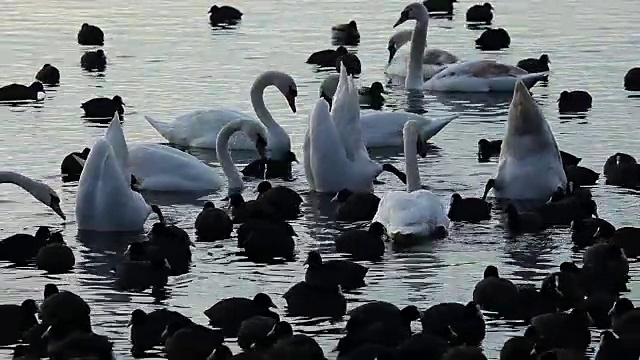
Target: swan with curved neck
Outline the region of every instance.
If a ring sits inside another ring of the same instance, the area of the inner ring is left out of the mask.
[[[421,2],[418,2],[407,5],[401,13],[400,17],[394,25],[394,28],[409,20],[415,20],[416,22],[411,38],[409,58],[410,58],[408,66],[407,75],[405,79],[405,88],[410,90],[421,89],[423,84],[423,57],[427,43],[427,35],[429,20],[429,13],[426,7]]]
[[[165,139],[174,144],[185,146],[215,149],[217,136],[223,126],[234,120],[242,119],[251,120],[263,126],[267,134],[268,154],[271,159],[282,160],[289,156],[291,145],[290,138],[286,132],[275,120],[266,107],[263,96],[264,90],[270,86],[275,86],[285,98],[292,112],[296,112],[297,85],[290,75],[277,71],[266,71],[256,78],[251,88],[250,94],[251,102],[260,123],[255,118],[238,111],[226,109],[219,109],[197,110],[179,117],[174,121],[170,123],[158,121],[146,116],[145,118]],[[235,134],[230,141],[230,148],[234,150],[251,150],[255,148],[253,141],[243,134]]]
[[[535,101],[524,84],[519,80],[515,88],[512,101],[509,109],[506,133],[502,144],[496,178],[488,180],[483,199],[492,188],[497,198],[545,202],[555,193],[566,189],[567,181],[558,147],[552,129]]]
[[[60,206],[60,199],[56,192],[49,186],[43,182],[37,181],[16,172],[8,171],[0,171],[0,183],[10,183],[19,186],[33,196],[37,200],[49,207],[65,221],[66,217]]]
[[[405,29],[397,32],[390,37],[388,44],[388,48],[389,55],[388,62],[386,66],[385,73],[390,76],[407,77],[407,67],[409,60],[409,54],[405,53],[398,54],[400,48],[411,41],[413,34],[413,30],[409,29]],[[444,69],[451,64],[461,61],[457,56],[445,50],[439,49],[431,49],[427,47],[423,51],[422,57],[423,67],[423,80],[427,80]]]
[[[450,221],[446,215],[443,204],[438,197],[430,191],[422,189],[418,167],[417,158],[418,153],[421,157],[426,157],[426,149],[424,143],[419,134],[419,124],[411,120],[406,122],[403,131],[405,159],[405,169],[407,177],[407,184],[406,191],[390,191],[383,195],[377,211],[372,221],[376,221],[384,225],[389,236],[396,241],[401,242],[409,237],[426,237],[445,234]]]
[[[228,195],[242,192],[244,185],[241,174],[236,167],[231,157],[229,150],[229,139],[237,132],[242,131],[255,141],[255,146],[259,153],[263,153],[267,143],[263,140],[264,132],[262,128],[255,121],[251,120],[242,119],[232,121],[225,125],[218,134],[216,142],[216,153],[221,165],[223,172],[227,179],[228,183]]]

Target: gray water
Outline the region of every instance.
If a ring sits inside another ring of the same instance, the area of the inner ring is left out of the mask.
[[[64,224],[48,209],[12,185],[1,186],[2,236],[23,232],[33,233],[39,224],[62,228],[78,260],[73,273],[52,277],[33,270],[4,267],[0,273],[0,303],[15,303],[27,298],[41,299],[44,284],[52,281],[83,296],[90,302],[96,331],[111,336],[120,355],[128,358],[128,316],[135,307],[150,310],[164,305],[205,324],[203,310],[226,296],[251,296],[259,291],[270,293],[284,315],[285,302],[280,295],[304,276],[304,253],[317,247],[329,258],[335,256],[332,239],[346,226],[326,220],[332,209],[315,197],[305,195],[304,218],[293,223],[298,235],[299,260],[285,265],[259,266],[237,260],[234,240],[213,244],[196,244],[192,272],[170,280],[170,298],[157,305],[149,295],[116,292],[110,272],[128,239],[88,234],[78,237],[74,219],[76,184],[61,184],[58,165],[66,154],[92,144],[105,130],[82,121],[80,104],[93,97],[120,94],[128,105],[124,126],[128,142],[165,142],[143,118],[143,114],[166,120],[195,109],[224,106],[252,113],[248,92],[253,80],[262,70],[280,70],[291,74],[299,86],[298,114],[292,114],[276,90],[266,90],[266,104],[291,136],[294,150],[302,159],[302,136],[323,75],[304,63],[309,53],[330,47],[330,26],[356,19],[363,39],[357,51],[363,63],[362,82],[383,81],[387,42],[405,1],[238,1],[231,3],[245,12],[244,21],[235,29],[213,31],[208,24],[209,1],[155,1],[3,0],[0,25],[0,83],[28,83],[45,62],[58,66],[62,74],[61,86],[50,90],[44,103],[14,107],[0,107],[2,167],[45,181],[58,191],[69,220]],[[464,27],[464,12],[473,3],[462,0],[453,20],[432,20],[428,45],[449,50],[464,59],[491,58],[510,63],[546,52],[553,63],[549,85],[532,89],[552,126],[561,148],[584,158],[582,165],[601,171],[605,158],[618,151],[640,154],[640,140],[635,135],[640,99],[632,98],[622,89],[622,79],[628,68],[638,65],[637,48],[640,36],[635,15],[640,9],[636,2],[517,0],[496,3],[496,26],[507,28],[513,41],[510,50],[482,54],[472,46],[479,33]],[[504,276],[519,282],[536,282],[565,259],[581,260],[581,254],[572,251],[568,229],[552,229],[535,236],[507,238],[497,213],[493,220],[477,225],[453,224],[447,239],[403,252],[388,251],[383,262],[369,265],[368,286],[348,296],[350,308],[369,300],[386,300],[400,305],[415,304],[424,309],[439,301],[469,301],[472,290],[487,264],[497,264]],[[477,164],[476,143],[480,137],[501,138],[511,97],[425,94],[423,102],[409,105],[427,110],[427,115],[462,114],[431,141],[440,148],[420,161],[421,179],[446,201],[454,190],[468,196],[479,196],[487,179],[495,172],[496,163]],[[601,215],[617,226],[637,225],[638,194],[601,184],[592,189]],[[110,62],[103,77],[81,71],[78,60],[87,48],[77,45],[75,35],[83,21],[99,25],[107,34],[104,48]],[[193,222],[204,200],[154,196],[146,199],[160,204],[169,219],[193,233]],[[594,96],[594,108],[582,119],[559,119],[556,98],[564,89],[586,89]],[[299,319],[287,318],[297,330],[315,335],[331,359],[341,323],[301,324]],[[483,346],[489,358],[495,358],[505,340],[523,329],[490,321]],[[406,93],[395,87],[389,96],[392,108],[408,109]],[[632,263],[631,299],[640,301],[639,265]],[[307,191],[302,165],[296,165],[294,189]],[[385,176],[386,184],[376,187],[377,194],[402,187],[397,181]],[[379,156],[402,167],[402,154],[394,152]],[[215,155],[197,150],[196,155],[216,167]],[[208,197],[219,203],[224,191]],[[247,196],[256,184],[254,180],[247,185]],[[247,154],[238,163],[247,163]]]

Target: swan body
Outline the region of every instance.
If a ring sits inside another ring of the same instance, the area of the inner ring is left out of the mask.
[[[387,75],[403,77],[407,77],[407,67],[409,63],[409,53],[399,51],[402,46],[410,41],[414,30],[405,29],[397,32],[391,36],[388,43],[389,59],[385,72]],[[451,64],[461,61],[457,56],[445,50],[439,49],[433,49],[425,48],[422,56],[423,68],[423,79],[427,80],[446,68]]]
[[[492,60],[474,60],[451,65],[428,80],[423,84],[422,89],[434,91],[453,92],[510,92],[514,91],[515,85],[518,80],[521,80],[527,89],[532,87],[539,81],[544,79],[548,76],[548,72],[536,73],[529,74],[528,72],[515,66],[499,63]]]
[[[343,189],[347,189],[356,192],[371,192],[373,188],[373,181],[383,170],[383,166],[370,159],[363,142],[359,118],[360,114],[357,89],[351,77],[347,76],[345,67],[341,65],[341,74],[332,109],[330,114],[328,104],[323,98],[319,98],[310,117],[304,145],[305,174],[312,189],[318,192],[337,192]]]
[[[421,138],[426,141],[434,136],[453,120],[459,117],[455,115],[431,119],[425,118],[418,114],[402,111],[368,111],[360,113],[360,118],[362,138],[367,148],[390,147],[399,147],[403,145],[402,131],[404,124],[409,120],[415,120],[419,125]],[[340,74],[331,74],[321,85],[319,91],[322,97],[332,99],[336,91]]]
[[[173,144],[184,146],[215,149],[216,139],[221,129],[230,122],[237,120],[251,120],[263,126],[267,134],[268,149],[270,158],[277,160],[284,160],[291,148],[290,138],[284,129],[275,121],[265,105],[263,97],[264,89],[274,84],[285,97],[292,111],[296,112],[295,100],[297,96],[297,86],[294,80],[287,74],[276,71],[268,71],[263,73],[254,81],[250,94],[253,107],[260,122],[251,116],[235,110],[227,109],[217,109],[197,110],[178,117],[172,122],[164,122],[145,116],[146,120],[166,139]],[[250,150],[256,147],[245,134],[238,133],[230,141],[230,148],[234,150]]]
[[[559,188],[566,189],[567,181],[563,167],[559,149],[550,126],[523,82],[517,81],[508,115],[506,134],[502,145],[494,187],[495,197],[500,198],[522,200],[539,200],[546,201]]]
[[[427,190],[422,190],[417,163],[416,143],[420,144],[424,142],[419,137],[419,125],[416,121],[410,120],[405,123],[403,130],[405,159],[407,179],[407,191],[391,191],[384,194],[382,198],[377,211],[372,221],[381,223],[386,229],[389,236],[396,241],[400,241],[408,236],[419,237],[427,237],[435,234],[440,229],[448,227],[449,223],[444,207],[438,196]]]
[[[0,171],[0,183],[9,183],[17,185],[26,191],[39,201],[49,207],[65,221],[66,217],[60,206],[60,199],[57,193],[51,187],[46,184],[15,172],[9,171]]]
[[[140,194],[131,190],[130,185],[126,180],[112,146],[108,140],[100,137],[92,148],[86,161],[79,182],[76,201],[76,219],[79,230],[87,230],[107,232],[124,231],[141,231],[147,218],[151,212],[151,208]]]
[[[207,165],[193,156],[177,149],[168,146],[157,144],[134,144],[129,147],[128,170],[135,176],[139,183],[139,190],[160,191],[198,191],[219,190],[225,183],[215,169]]]

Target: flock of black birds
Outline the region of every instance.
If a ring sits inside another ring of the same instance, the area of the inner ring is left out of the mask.
[[[617,228],[597,215],[597,206],[588,187],[596,184],[600,174],[579,165],[581,159],[569,153],[560,152],[570,188],[531,212],[519,212],[512,206],[506,206],[507,230],[515,235],[538,232],[552,226],[569,226],[574,247],[584,250],[582,267],[565,261],[539,284],[516,284],[500,276],[497,266],[489,265],[472,292],[472,300],[465,304],[451,302],[436,304],[423,311],[412,305],[401,308],[385,301],[373,301],[350,310],[345,330],[335,349],[340,360],[466,360],[487,359],[479,346],[486,337],[486,319],[497,318],[523,324],[524,334],[507,340],[500,352],[500,360],[526,360],[583,359],[591,341],[591,328],[602,330],[596,360],[636,360],[640,358],[640,310],[621,294],[629,290],[629,257],[640,257],[640,227]],[[223,299],[204,311],[211,327],[199,325],[178,312],[162,309],[146,313],[138,308],[131,313],[131,353],[138,358],[161,348],[168,359],[187,360],[263,359],[268,360],[325,360],[325,352],[312,337],[295,333],[291,324],[281,319],[270,296],[260,292],[251,299],[234,297]],[[16,345],[13,359],[111,359],[113,346],[107,337],[92,332],[90,305],[78,295],[48,283],[40,306],[31,298],[18,305],[0,305],[0,318],[6,321],[0,329],[0,345]],[[257,186],[258,199],[245,201],[240,193],[229,196],[231,215],[207,201],[195,221],[197,241],[212,242],[231,238],[236,223],[237,245],[247,259],[256,263],[276,264],[296,259],[295,231],[288,221],[298,218],[303,198],[290,188],[263,181]],[[365,229],[351,229],[334,238],[336,250],[351,259],[324,260],[317,250],[307,254],[305,279],[292,286],[284,295],[289,316],[341,318],[347,314],[347,300],[342,292],[364,287],[368,268],[353,261],[380,261],[387,250],[384,226],[374,221]],[[169,277],[187,273],[190,269],[192,241],[183,229],[167,223],[158,206],[151,206],[159,219],[152,227],[145,242],[131,242],[115,272],[115,287],[127,291],[148,291],[157,297],[163,297]],[[0,241],[0,259],[20,266],[34,266],[54,275],[72,270],[76,260],[60,233],[41,226],[34,235],[17,234]],[[380,200],[375,194],[353,193],[344,188],[332,199],[339,204],[335,219],[347,222],[372,221]],[[603,171],[607,184],[631,188],[640,187],[640,165],[630,154],[616,153],[605,162]],[[60,82],[60,73],[53,65],[45,64],[30,87],[14,84],[0,88],[0,101],[37,100],[43,84],[54,85]],[[477,222],[491,219],[491,205],[486,200],[487,191],[482,198],[465,198],[453,193],[448,216],[452,221]],[[333,67],[341,61],[355,74],[361,72],[359,59],[343,47],[310,56],[308,62]],[[101,98],[82,104],[87,116],[108,118],[123,111],[123,101],[117,94],[113,99]],[[211,24],[218,26],[236,25],[244,14],[229,6],[212,6],[209,12]],[[77,39],[81,45],[104,45],[104,34],[98,27],[83,23]],[[360,42],[355,20],[332,28],[333,37],[342,37],[345,44]],[[501,141],[481,139],[478,143],[478,162],[488,161],[500,153]],[[470,7],[466,21],[491,23],[493,6],[487,3]],[[102,49],[82,55],[82,68],[103,71],[107,61]],[[572,104],[592,104],[588,93],[561,93],[561,110],[576,111]],[[453,13],[453,0],[428,0],[424,2],[430,12]],[[517,65],[534,73],[550,63],[547,54],[537,59],[525,59]],[[640,90],[640,68],[634,68],[625,76],[625,89]],[[498,28],[494,35],[481,35],[491,44],[495,35],[510,43],[507,32]],[[234,355],[224,341],[235,337],[242,352]],[[414,334],[411,324],[419,321],[423,330]],[[88,148],[76,155],[86,159]]]

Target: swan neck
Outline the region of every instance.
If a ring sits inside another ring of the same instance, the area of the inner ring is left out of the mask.
[[[427,37],[428,21],[423,21],[417,20],[412,36],[410,48],[410,58],[408,66],[407,79],[406,81],[408,85],[411,81],[413,86],[406,86],[409,88],[420,88],[423,82],[423,59],[427,41]]]
[[[218,135],[216,142],[216,153],[224,174],[228,182],[228,188],[230,193],[234,190],[243,188],[243,183],[242,178],[233,161],[229,149],[229,139],[237,131],[242,130],[238,127],[230,126],[225,126]]]
[[[257,116],[267,129],[270,130],[273,128],[280,128],[279,124],[275,121],[266,106],[264,100],[264,90],[269,86],[274,85],[274,82],[271,76],[262,75],[256,79],[251,88],[250,95],[252,105]]]
[[[36,185],[35,181],[27,177],[17,173],[9,171],[0,171],[0,183],[9,183],[14,184],[22,188],[26,191],[35,196]]]
[[[405,167],[405,170],[407,178],[407,192],[410,192],[421,189],[420,176],[418,168],[416,144],[418,139],[417,134],[412,130],[405,132],[404,139]]]

